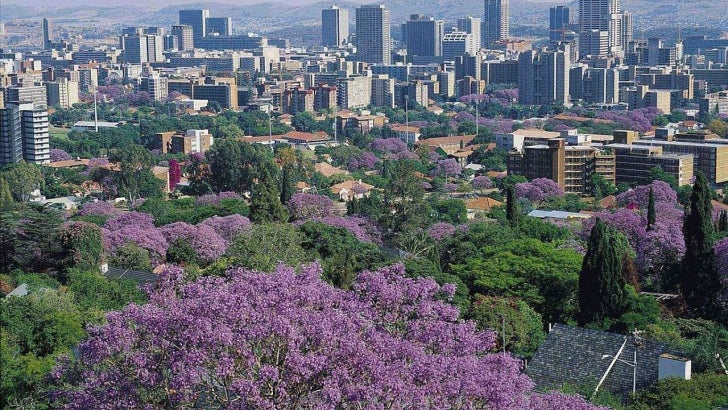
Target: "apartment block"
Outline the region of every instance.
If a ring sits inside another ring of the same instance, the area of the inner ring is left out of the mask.
[[[176,154],[178,153],[189,154],[198,152],[203,153],[208,152],[214,143],[214,139],[208,130],[187,130],[185,134],[178,134],[175,132],[169,132],[155,133],[153,143],[155,148],[161,150],[162,153],[169,153]]]
[[[692,154],[663,154],[663,146],[640,145],[615,143],[606,146],[615,153],[616,163],[616,184],[644,185],[650,183],[649,176],[652,169],[658,167],[675,178],[679,186],[690,184],[694,173],[694,163]]]
[[[30,163],[43,164],[50,162],[50,149],[48,111],[44,108],[39,108],[31,102],[20,102],[12,101],[5,103],[5,108],[0,109],[0,166],[8,165],[23,160]]]

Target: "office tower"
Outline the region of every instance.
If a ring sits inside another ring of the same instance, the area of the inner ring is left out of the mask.
[[[46,87],[41,85],[28,85],[24,86],[10,86],[6,88],[5,102],[21,101],[33,103],[39,106],[47,106],[47,94]]]
[[[569,7],[563,6],[550,7],[550,25],[549,23],[550,41],[553,43],[559,40],[562,36],[563,30],[567,28],[570,23],[570,11]]]
[[[456,57],[466,54],[475,55],[476,51],[475,45],[472,34],[469,34],[465,32],[456,31],[447,34],[443,37],[442,46],[443,52],[442,56],[444,61],[455,61]]]
[[[165,101],[168,95],[168,77],[160,77],[158,73],[154,72],[140,78],[139,91],[146,92],[148,93],[150,98],[155,101]]]
[[[231,36],[232,34],[232,22],[231,17],[207,17],[206,20],[206,35]]]
[[[356,38],[357,52],[359,60],[374,64],[391,64],[391,51],[392,49],[390,27],[390,11],[383,5],[363,5],[356,9]]]
[[[50,162],[49,124],[48,119],[48,113],[46,109],[38,108],[31,102],[20,102],[14,101],[6,103],[6,108],[0,110],[0,158],[0,166],[11,164],[23,160],[30,163],[42,164]]]
[[[410,20],[403,24],[403,29],[407,52],[407,57],[410,62],[413,57],[437,57],[442,55],[441,47],[444,31],[444,21],[432,19],[418,14],[414,14],[410,16]]]
[[[164,47],[164,37],[155,35],[141,35],[124,35],[120,37],[120,44],[124,52],[124,58],[125,62],[138,64],[145,63],[152,63],[165,61],[163,53]]]
[[[569,88],[570,45],[560,45],[562,46],[541,50],[530,50],[519,55],[519,73],[518,77],[519,103],[526,105],[536,105],[557,104],[570,105]]]
[[[624,14],[621,9],[620,0],[579,0],[579,29],[581,33],[595,30],[607,32],[607,42],[606,46],[608,54],[623,54],[630,39],[624,37],[631,35],[632,16]],[[579,55],[583,57],[586,54],[580,50]],[[598,49],[605,49],[603,45]],[[629,27],[623,27],[626,23]],[[592,50],[595,48],[592,43]]]
[[[480,49],[482,45],[481,42],[481,20],[480,18],[468,16],[469,17],[458,19],[457,22],[457,30],[463,32],[467,33],[472,35],[473,39],[474,46],[476,51]]]
[[[579,36],[579,52],[578,54],[580,59],[589,56],[606,56],[609,52],[608,42],[609,44],[609,32],[605,30],[599,30],[595,29],[593,30],[580,31]]]
[[[178,39],[178,49],[182,51],[187,50],[194,50],[194,35],[192,26],[186,25],[173,25],[171,31],[172,35],[176,36]]]
[[[334,5],[329,9],[322,10],[322,45],[325,47],[338,47],[347,43],[349,35],[349,17],[347,9],[342,9],[335,5]]]
[[[65,78],[60,78],[55,81],[46,83],[48,102],[48,106],[57,106],[66,109],[71,108],[74,104],[79,102],[79,82],[71,81]]]
[[[179,40],[177,36],[173,35],[169,34],[171,35],[166,35],[163,37],[164,51],[179,51]]]
[[[509,38],[510,34],[510,19],[509,0],[484,0],[484,16],[482,24],[481,42],[486,46],[497,41]]]
[[[193,41],[196,42],[206,36],[207,32],[206,25],[207,20],[209,17],[209,10],[205,9],[201,10],[179,10],[179,25],[188,25],[192,27],[193,31]]]
[[[50,50],[52,45],[51,40],[51,26],[49,21],[47,18],[43,18],[42,23],[43,46],[44,50]]]

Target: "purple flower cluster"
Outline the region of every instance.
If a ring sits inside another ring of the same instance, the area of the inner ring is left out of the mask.
[[[458,187],[458,185],[454,183],[446,182],[448,183],[443,184],[443,190],[446,192],[452,193],[457,191]]]
[[[237,235],[245,232],[252,228],[252,224],[248,218],[238,214],[231,215],[222,217],[218,216],[213,216],[202,221],[198,226],[202,226],[203,225],[209,227],[226,241],[231,242]]]
[[[199,206],[218,206],[221,200],[228,199],[242,199],[242,197],[236,193],[227,191],[225,192],[221,192],[218,194],[207,194],[199,197],[195,199],[195,204]]]
[[[506,354],[488,353],[494,346],[495,334],[491,331],[478,331],[474,323],[460,321],[458,310],[440,299],[454,295],[454,285],[439,286],[430,278],[405,278],[402,264],[359,275],[352,291],[339,290],[321,281],[322,267],[312,265],[298,269],[280,266],[271,274],[231,268],[225,277],[204,277],[192,283],[182,283],[182,270],[173,267],[163,275],[159,289],[151,291],[148,305],[131,304],[122,311],[108,314],[106,324],[89,329],[89,338],[79,345],[75,360],[66,359],[52,374],[54,408],[178,408],[197,407],[236,408],[407,408],[588,409],[595,408],[579,397],[535,393],[533,383],[522,373],[520,361]]]
[[[538,178],[529,182],[516,184],[515,190],[517,198],[524,198],[533,203],[539,203],[549,197],[556,196],[563,196],[564,192],[560,185],[548,178]]]
[[[724,309],[728,309],[728,238],[724,238],[717,242],[714,246],[718,271],[720,276],[721,288],[719,295],[719,303]]]
[[[652,189],[654,198],[656,204],[661,203],[673,204],[677,203],[677,195],[670,185],[662,181],[657,180],[647,185],[639,186],[616,196],[617,204],[624,207],[635,207],[644,210],[648,207],[650,189]]]
[[[105,216],[112,217],[119,216],[123,211],[115,207],[112,203],[103,201],[99,201],[95,202],[89,202],[82,205],[78,213],[81,216],[93,215],[96,216]]]
[[[646,132],[652,129],[652,121],[662,113],[658,108],[651,107],[622,111],[615,111],[611,110],[599,112],[596,117],[600,119],[612,121],[619,125],[622,128],[630,130],[634,130],[642,132]]]
[[[457,160],[452,158],[448,158],[437,161],[435,171],[434,169],[434,174],[449,177],[453,176],[458,176],[462,173],[462,169]]]
[[[364,151],[359,155],[351,158],[348,164],[349,170],[354,171],[360,169],[370,170],[375,169],[376,165],[379,161],[378,157],[372,153],[368,151]]]
[[[472,180],[472,184],[473,188],[478,189],[488,189],[493,188],[494,185],[492,180],[486,176],[477,176]]]
[[[456,226],[446,222],[441,222],[434,224],[428,228],[428,234],[433,240],[440,241],[447,238],[452,236],[458,232],[463,232],[467,231],[468,227],[467,225],[460,225]]]
[[[409,151],[406,143],[398,138],[391,138],[381,139],[382,138],[373,140],[370,146],[372,150],[391,159],[418,159],[419,157],[414,153]]]
[[[302,193],[298,193],[293,195],[287,204],[287,208],[295,220],[304,220],[314,218],[321,218],[334,215],[334,202],[328,196]]]
[[[50,161],[53,162],[63,161],[70,160],[72,159],[70,155],[65,151],[61,149],[50,149]]]

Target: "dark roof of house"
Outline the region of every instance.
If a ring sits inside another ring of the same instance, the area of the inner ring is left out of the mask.
[[[616,355],[627,337],[628,341],[618,359],[633,363],[635,347],[632,337],[620,334],[557,324],[552,327],[546,339],[536,352],[526,371],[539,388],[550,389],[567,383],[576,386],[589,385],[593,389],[609,367],[613,357],[603,358],[604,355]],[[637,392],[658,381],[659,356],[664,353],[671,353],[665,343],[645,339],[637,349]],[[616,395],[625,397],[632,392],[633,368],[625,363],[617,361],[599,390],[607,390]]]
[[[109,266],[108,271],[104,274],[107,278],[131,280],[140,284],[146,284],[148,283],[153,284],[157,282],[159,278],[159,276],[153,273],[149,272],[126,269],[126,268],[113,267]]]

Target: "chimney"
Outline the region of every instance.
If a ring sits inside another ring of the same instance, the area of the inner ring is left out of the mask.
[[[659,358],[659,362],[658,379],[660,380],[671,377],[675,377],[680,379],[687,380],[691,380],[691,360],[684,358],[667,354],[662,354]]]

